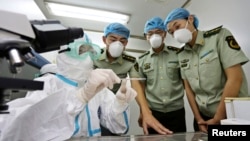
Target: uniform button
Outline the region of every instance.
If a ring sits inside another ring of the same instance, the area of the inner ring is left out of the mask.
[[[206,62],[210,61],[208,60],[210,59],[206,59]]]
[[[164,89],[166,88],[162,88],[160,89]]]
[[[160,66],[159,68],[161,69],[163,67]]]
[[[197,65],[198,64],[194,64],[195,68]]]
[[[202,102],[202,104],[205,104],[205,102]]]
[[[163,79],[163,77],[159,78],[162,79]]]
[[[164,102],[167,100],[163,99],[163,103]]]
[[[198,78],[197,76],[196,80],[200,79]]]

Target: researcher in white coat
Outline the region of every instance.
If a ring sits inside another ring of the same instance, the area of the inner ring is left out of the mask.
[[[101,136],[100,124],[116,134],[124,134],[128,131],[130,119],[129,104],[136,96],[136,92],[123,81],[110,69],[97,69],[93,70],[93,60],[98,58],[100,48],[87,40],[77,40],[68,45],[66,49],[60,50],[56,61],[57,68],[51,69],[56,71],[34,79],[38,81],[44,81],[44,90],[39,90],[31,91],[27,93],[26,97],[14,100],[8,103],[10,114],[0,115],[0,141],[53,141],[64,140],[84,136]],[[123,83],[116,95],[110,91],[107,87],[112,88],[115,83]]]

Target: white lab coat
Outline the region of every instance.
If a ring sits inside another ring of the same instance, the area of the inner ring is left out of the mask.
[[[47,74],[49,75],[35,79],[37,80],[45,82],[43,91],[40,90],[29,92],[26,97],[14,100],[8,103],[10,114],[0,115],[0,141],[56,141],[65,140],[73,137],[86,136],[101,136],[100,125],[101,124],[112,132],[116,134],[124,134],[128,130],[129,118],[129,110],[128,103],[120,102],[116,98],[116,97],[109,89],[105,88],[94,96],[88,103],[83,103],[75,96],[80,90],[76,82],[70,80],[60,75]]]

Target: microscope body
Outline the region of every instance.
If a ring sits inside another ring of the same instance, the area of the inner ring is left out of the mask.
[[[39,69],[44,65],[51,62],[46,60],[46,59],[39,55],[39,53],[51,51],[59,49],[61,45],[67,44],[73,41],[78,38],[83,37],[84,32],[82,28],[68,28],[63,26],[59,21],[53,20],[40,20],[29,21],[25,15],[11,12],[4,11],[0,10],[0,19],[5,19],[0,22],[0,67],[2,61],[7,61],[9,65],[9,71],[13,74],[19,74],[22,70],[23,72],[22,68],[26,63],[38,69]],[[25,79],[15,78],[10,78],[0,75],[0,113],[8,113],[8,105],[6,104],[5,93],[6,90],[43,90],[43,82]],[[19,23],[14,22],[18,19]]]
[[[14,74],[20,73],[25,63],[22,56],[30,52],[31,51],[29,42],[19,39],[7,39],[1,40],[0,38],[0,58],[5,58],[8,60],[10,72]],[[8,105],[6,105],[5,94],[6,96],[5,90],[11,89],[14,90],[20,90],[18,89],[27,90],[42,90],[43,88],[43,82],[40,82],[31,80],[12,78],[4,77],[0,77],[0,113],[9,113],[5,110],[8,110]]]

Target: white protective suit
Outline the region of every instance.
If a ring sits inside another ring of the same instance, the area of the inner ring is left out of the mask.
[[[100,69],[92,70],[93,62],[89,56],[83,61],[76,60],[68,56],[64,53],[60,53],[57,57],[57,70],[56,74],[47,74],[41,77],[34,79],[38,81],[44,81],[44,90],[29,91],[25,97],[14,100],[8,103],[10,114],[0,115],[0,141],[59,141],[82,136],[101,136],[100,125],[101,124],[115,134],[123,134],[128,131],[130,119],[129,104],[136,96],[136,92],[124,82],[116,95],[107,88],[103,87],[112,87],[114,83],[120,83],[121,80],[110,70]]]

